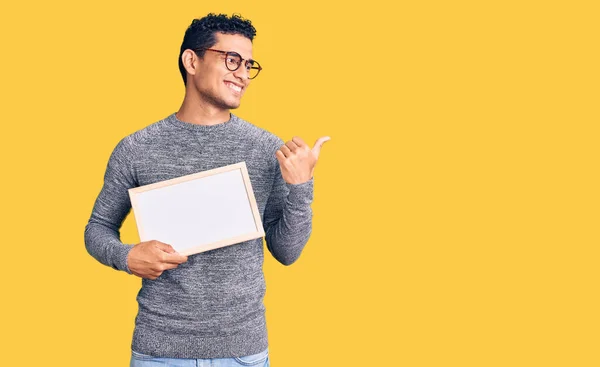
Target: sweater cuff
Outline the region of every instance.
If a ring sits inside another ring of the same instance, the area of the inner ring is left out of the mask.
[[[314,175],[309,181],[302,183],[298,184],[294,184],[286,183],[289,190],[288,199],[292,204],[303,205],[309,205],[313,201],[314,195]]]
[[[129,274],[132,274],[128,266],[127,262],[127,258],[129,253],[133,247],[132,245],[122,244],[118,244],[115,250],[115,258],[114,267],[118,270],[124,271]]]

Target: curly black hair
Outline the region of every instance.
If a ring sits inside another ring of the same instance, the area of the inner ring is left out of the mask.
[[[230,18],[225,14],[218,14],[210,13],[202,18],[194,19],[186,31],[181,46],[178,60],[180,72],[185,86],[187,73],[181,60],[182,53],[187,49],[210,48],[217,42],[215,35],[216,31],[227,34],[238,34],[247,37],[251,42],[256,35],[256,30],[251,21],[243,18],[238,14],[233,14]],[[199,57],[203,57],[205,50],[194,51]]]

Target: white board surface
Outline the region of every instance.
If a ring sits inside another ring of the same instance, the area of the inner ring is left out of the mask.
[[[235,164],[130,189],[129,193],[137,224],[141,242],[156,240],[169,244],[180,253],[186,255],[202,252],[264,236],[264,231],[247,171],[245,161]]]

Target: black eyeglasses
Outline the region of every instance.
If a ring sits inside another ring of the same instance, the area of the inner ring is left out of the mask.
[[[249,74],[248,79],[254,79],[258,75],[262,68],[258,62],[254,60],[250,59],[244,60],[241,55],[235,52],[231,51],[227,51],[219,50],[208,48],[199,48],[193,50],[197,51],[204,50],[217,52],[226,55],[225,60],[225,64],[228,70],[233,71],[238,70],[241,65],[243,61],[246,61],[244,65]]]

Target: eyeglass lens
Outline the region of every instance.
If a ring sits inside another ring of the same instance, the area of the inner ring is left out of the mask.
[[[233,71],[237,70],[242,62],[242,58],[239,54],[231,52],[232,53],[227,53],[225,61],[226,65],[229,70]],[[249,78],[251,79],[255,78],[258,74],[260,70],[259,66],[257,62],[252,60],[248,60],[245,62],[245,66],[249,73]]]

